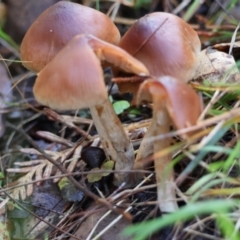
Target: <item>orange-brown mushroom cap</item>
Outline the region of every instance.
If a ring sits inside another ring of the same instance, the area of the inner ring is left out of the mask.
[[[194,75],[197,65],[197,54],[200,52],[201,44],[197,34],[188,24],[178,17],[172,14],[160,12],[156,12],[147,15],[139,19],[126,33],[118,45],[143,63],[148,69],[151,75],[158,77],[166,75],[175,77],[185,82],[189,81]]]
[[[138,60],[132,56],[124,50],[107,42],[97,38],[91,35],[87,35],[84,37],[88,38],[88,42],[94,51],[96,55],[99,59],[101,61],[105,61],[126,72],[135,74],[139,76],[146,76],[150,75],[148,70],[143,63]]]
[[[105,60],[110,63],[115,65],[125,71],[134,73],[140,75],[147,75],[148,71],[144,65],[126,52],[118,47],[103,41],[91,35],[77,35],[39,72],[33,91],[36,98],[39,102],[54,109],[63,110],[71,110],[83,108],[90,108],[96,104],[100,104],[107,99],[107,95],[105,87],[101,65],[101,60]]]
[[[153,101],[153,104],[158,104],[158,100],[162,100],[166,102],[166,108],[171,119],[176,129],[181,129],[195,125],[201,113],[202,109],[201,99],[195,91],[191,87],[184,83],[172,77],[166,76],[153,80],[147,80],[141,84],[138,94],[137,98],[137,102],[139,103],[144,100],[149,101]],[[191,133],[187,134],[191,136]]]
[[[54,109],[61,110],[73,110],[91,107],[99,103],[99,104],[108,98],[107,95],[103,77],[103,74],[100,62],[92,49],[88,44],[88,39],[81,35],[73,38],[56,56],[52,61],[48,63],[38,75],[33,91],[36,98],[39,102]]]
[[[88,7],[75,3],[64,1],[60,1],[43,12],[30,27],[23,40],[20,48],[21,58],[25,67],[35,72],[39,72],[73,37],[79,34],[91,34],[105,41],[116,44],[120,41],[120,34],[118,30],[111,20],[107,16],[100,12]]]

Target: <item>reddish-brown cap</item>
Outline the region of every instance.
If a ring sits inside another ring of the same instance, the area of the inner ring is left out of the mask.
[[[120,34],[118,30],[111,20],[107,16],[100,12],[88,7],[79,4],[66,1],[60,1],[43,12],[35,21],[31,26],[25,36],[22,42],[20,51],[22,60],[25,67],[35,72],[39,72],[75,35],[82,34],[91,34],[103,40],[117,45],[120,39]]]
[[[139,19],[126,33],[118,45],[143,63],[148,69],[151,75],[158,77],[169,75],[186,82],[192,78],[195,72],[197,65],[197,54],[200,52],[201,44],[197,34],[192,28],[191,26],[178,17],[172,14],[160,12],[156,12],[147,15]]]
[[[195,91],[189,86],[185,83],[172,77],[166,76],[156,79],[152,80],[147,80],[141,84],[138,94],[137,98],[137,102],[139,103],[144,100],[148,101],[152,101],[154,105],[159,104],[157,100],[161,99],[165,101],[167,110],[170,117],[176,129],[180,129],[195,125],[202,111],[202,107],[201,100]],[[192,135],[191,134],[186,135]]]
[[[90,35],[78,35],[73,38],[39,73],[33,90],[36,98],[39,102],[54,109],[61,110],[72,110],[90,107],[100,104],[108,98],[106,92],[100,60],[103,59],[115,65],[123,70],[135,73],[141,75],[146,75],[148,72],[144,65],[123,50],[116,46],[105,42]]]
[[[90,107],[102,102],[107,99],[107,95],[103,77],[103,74],[100,62],[92,49],[88,44],[87,38],[80,36],[76,36],[58,53],[52,61],[48,63],[38,75],[33,89],[36,99],[41,103],[54,109],[61,110],[73,110]]]

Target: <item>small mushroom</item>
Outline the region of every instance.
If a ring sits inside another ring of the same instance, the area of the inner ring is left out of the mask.
[[[133,24],[120,41],[119,46],[144,64],[148,69],[151,75],[158,78],[164,76],[170,76],[174,77],[180,81],[187,82],[193,78],[198,65],[198,54],[200,53],[201,45],[199,38],[197,34],[192,27],[180,18],[170,13],[156,12],[147,15],[141,18]],[[136,161],[142,160],[153,153],[152,144],[148,143],[148,139],[152,134],[151,126],[145,136],[141,144],[137,154]],[[136,80],[131,80],[129,81],[115,81],[118,85],[120,92],[124,92],[129,91],[135,93],[137,92],[142,81],[142,79]],[[133,99],[133,103],[135,102],[136,94]]]
[[[93,36],[89,35],[78,35],[73,38],[42,70],[38,75],[33,91],[36,98],[39,102],[54,109],[61,110],[74,110],[84,108],[89,108],[95,125],[101,140],[107,158],[111,159],[115,161],[115,169],[123,172],[115,174],[115,179],[114,183],[118,186],[124,182],[129,182],[129,173],[123,170],[131,170],[134,163],[134,153],[133,148],[119,119],[115,113],[109,100],[104,82],[100,60],[103,59],[119,67],[123,70],[132,72],[139,75],[148,75],[148,70],[137,60],[118,47],[100,40]]]
[[[166,76],[151,80],[147,80],[141,84],[137,97],[138,104],[140,104],[142,100],[153,102],[153,117],[151,125],[152,138],[169,133],[171,124],[173,124],[176,129],[180,129],[195,125],[198,118],[201,112],[201,102],[199,97],[193,89],[186,84],[170,76]],[[159,206],[162,212],[174,212],[177,208],[177,204],[175,200],[174,177],[173,168],[168,173],[166,170],[170,163],[172,158],[170,153],[164,156],[158,157],[156,153],[170,146],[170,139],[164,139],[158,140],[157,138],[150,144],[153,144],[154,152],[154,160],[158,192],[158,198]],[[181,136],[184,138],[190,136],[185,134]]]
[[[105,41],[116,45],[120,40],[120,34],[118,30],[111,20],[107,16],[100,12],[91,8],[79,4],[66,1],[60,1],[47,9],[36,19],[27,32],[22,42],[20,50],[22,62],[25,67],[34,72],[38,72],[76,35],[81,34],[91,34]]]

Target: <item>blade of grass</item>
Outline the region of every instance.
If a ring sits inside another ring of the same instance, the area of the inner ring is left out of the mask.
[[[189,163],[187,167],[184,170],[178,177],[176,180],[177,185],[178,184],[182,184],[181,183],[187,176],[190,173],[196,168],[199,163],[208,153],[209,152],[204,151],[200,151],[199,153],[193,161]],[[231,125],[227,125],[229,124],[222,126],[222,128],[218,130],[211,140],[206,144],[210,145],[214,145],[216,142],[220,141],[218,140],[224,136],[224,135],[229,129]]]
[[[229,155],[232,153],[232,149],[227,147],[217,146],[209,146],[209,145],[204,147],[200,150],[207,153],[212,152],[220,153],[219,152],[226,154],[230,154]]]
[[[190,201],[191,202],[196,202],[198,198],[202,196],[203,195],[205,194],[203,193],[207,191],[210,192],[213,190],[208,188],[210,188],[216,186],[225,182],[225,179],[214,179],[216,180],[212,180],[206,184],[202,186],[202,188],[197,192],[193,195]]]
[[[216,218],[216,222],[220,230],[225,238],[225,239],[234,240],[239,240],[240,238],[240,233],[235,228],[233,223],[229,217],[225,214],[218,214]]]
[[[0,28],[0,38],[4,39],[5,41],[17,50],[19,49],[19,47],[17,43],[15,43],[15,41],[7,34]]]
[[[217,174],[215,173],[209,173],[211,174],[207,174],[202,177],[193,184],[186,192],[187,195],[192,195],[200,189],[203,187],[201,186],[203,186],[217,177]]]
[[[122,232],[126,236],[133,236],[133,240],[143,240],[157,231],[165,227],[188,220],[192,219],[196,215],[208,214],[217,213],[223,213],[229,209],[234,207],[239,202],[230,200],[223,199],[225,200],[212,200],[200,202],[189,204],[181,208],[177,211],[157,219],[155,219],[128,227]]]
[[[225,162],[223,166],[223,169],[226,173],[230,167],[233,163],[238,156],[239,158],[240,146],[240,140],[239,140],[234,148],[231,152],[229,156]]]
[[[201,4],[202,6],[203,2],[204,1],[196,0],[189,6],[191,7],[188,7],[187,11],[183,18],[186,22],[190,20],[189,19],[193,16],[200,6]]]

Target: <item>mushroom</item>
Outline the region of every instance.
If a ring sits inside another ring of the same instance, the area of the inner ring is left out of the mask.
[[[138,92],[137,99],[138,104],[144,100],[153,102],[153,117],[151,125],[151,129],[152,137],[160,136],[169,133],[171,122],[176,129],[180,129],[195,125],[198,118],[201,112],[201,102],[199,97],[195,91],[191,87],[175,78],[169,76],[165,76],[157,79],[153,79],[147,80],[142,83]],[[170,139],[160,139],[155,138],[151,144],[153,144],[154,154],[154,161],[156,176],[159,208],[160,208],[162,212],[174,212],[177,208],[177,204],[175,199],[174,178],[173,168],[168,172],[165,168],[169,167],[171,159],[172,158],[170,153],[160,157],[156,154],[160,151],[170,146]],[[186,134],[181,137],[186,138],[191,134]]]
[[[148,71],[142,63],[135,59],[123,50],[111,44],[105,42],[91,35],[78,35],[73,38],[39,73],[33,90],[36,98],[39,102],[52,108],[58,110],[74,110],[84,108],[89,108],[95,125],[101,140],[105,152],[108,158],[115,161],[115,169],[122,172],[116,172],[115,177],[114,184],[118,186],[124,182],[130,182],[129,173],[123,171],[132,169],[134,162],[134,153],[133,148],[119,119],[115,113],[109,100],[104,82],[100,60],[105,60],[117,66],[123,70],[140,75],[147,75]]]
[[[116,44],[120,41],[120,34],[118,30],[111,20],[107,16],[100,12],[91,8],[79,4],[66,1],[60,1],[47,9],[36,19],[27,32],[22,42],[20,50],[22,62],[25,67],[34,72],[38,72],[76,35],[81,34],[91,34],[105,41]]]
[[[148,69],[151,75],[158,78],[164,76],[170,76],[174,77],[180,81],[187,82],[194,76],[198,63],[198,54],[200,53],[201,45],[198,35],[192,28],[192,27],[180,18],[170,13],[156,12],[147,15],[141,18],[133,24],[120,41],[119,46],[144,64]],[[149,144],[148,138],[152,135],[151,125],[141,144],[137,154],[136,161],[142,160],[153,153],[152,144]],[[142,81],[140,78],[138,82],[137,80],[126,82],[128,81],[123,81],[123,82],[115,80],[117,82],[120,92],[125,92],[128,88],[133,94],[137,92]]]

